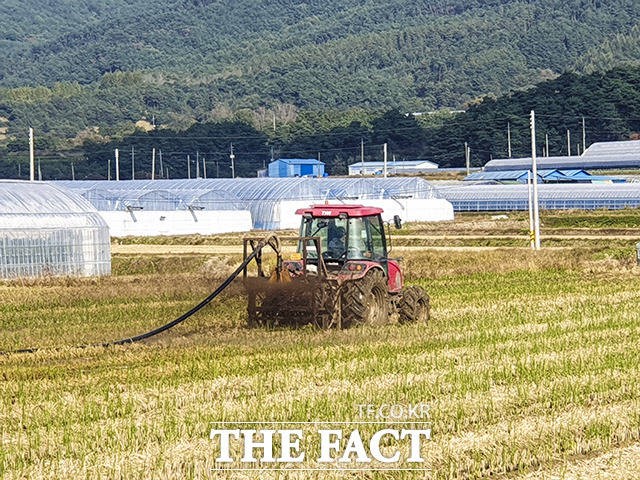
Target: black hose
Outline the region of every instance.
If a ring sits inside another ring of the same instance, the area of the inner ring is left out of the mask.
[[[207,305],[221,293],[244,269],[271,239],[275,236],[271,234],[262,239],[256,246],[253,251],[235,271],[208,296],[198,304],[179,317],[168,323],[147,332],[134,336],[116,341],[87,345],[78,345],[70,348],[105,347],[135,343],[152,337],[172,328],[181,323],[196,313]],[[0,355],[4,355],[24,353],[34,353],[45,348],[42,347],[35,347],[9,351],[0,351]],[[51,350],[61,350],[63,347],[58,347]]]

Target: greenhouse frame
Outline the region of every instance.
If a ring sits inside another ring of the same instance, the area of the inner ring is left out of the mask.
[[[51,276],[98,276],[110,274],[111,266],[109,229],[105,221],[91,204],[77,194],[46,183],[8,180],[0,180],[0,279]]]
[[[409,215],[400,215],[408,220],[449,220],[453,218],[453,208],[445,200],[439,199],[433,186],[424,179],[412,177],[388,178],[290,178],[206,179],[103,181],[63,181],[54,183],[76,191],[90,202],[100,211],[148,210],[152,211],[191,210],[220,211],[250,211],[254,229],[269,230],[293,227],[300,220],[292,215],[297,208],[320,202],[330,201],[346,203],[377,202],[390,213],[397,210],[414,212]]]

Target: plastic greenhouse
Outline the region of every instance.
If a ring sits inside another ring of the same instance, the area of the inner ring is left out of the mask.
[[[580,209],[584,210],[603,209],[619,209],[629,207],[640,208],[640,183],[626,183],[624,184],[553,184],[539,185],[539,200],[541,209]],[[470,185],[464,186],[442,187],[438,189],[441,195],[452,203],[455,211],[495,211],[528,210],[528,190],[527,185]]]
[[[390,212],[399,209],[409,214],[401,216],[406,220],[448,220],[453,218],[453,210],[448,202],[437,197],[435,189],[425,179],[396,177],[383,179],[361,178],[294,178],[204,179],[104,181],[76,181],[54,182],[76,191],[87,199],[100,211],[136,209],[147,210],[249,210],[254,229],[265,229],[294,228],[299,221],[293,214],[296,208],[318,202],[335,201],[346,203],[365,201],[377,203]]]
[[[110,274],[111,266],[109,233],[107,224],[92,205],[75,193],[46,183],[0,180],[0,278],[6,279],[54,275],[59,276],[97,276]]]

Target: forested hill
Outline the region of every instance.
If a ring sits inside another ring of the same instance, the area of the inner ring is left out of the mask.
[[[128,135],[102,136],[95,132],[79,139],[74,148],[63,151],[55,143],[55,138],[37,137],[36,155],[45,179],[69,179],[73,168],[77,179],[104,178],[116,147],[123,154],[123,159],[135,154],[136,178],[149,178],[153,150],[164,152],[164,173],[173,178],[184,178],[188,175],[185,161],[205,157],[216,176],[230,176],[229,152],[232,143],[235,155],[235,174],[251,178],[272,157],[320,157],[332,175],[344,174],[348,165],[359,160],[364,146],[365,160],[382,160],[382,144],[387,143],[390,156],[399,160],[422,159],[434,160],[442,166],[464,166],[464,143],[470,145],[472,166],[482,166],[488,159],[507,156],[507,126],[510,126],[513,156],[528,156],[531,151],[529,116],[532,109],[536,111],[538,151],[548,142],[551,155],[567,155],[566,131],[570,131],[572,154],[581,151],[583,118],[587,145],[600,141],[640,139],[640,66],[617,68],[605,73],[598,72],[587,75],[568,73],[530,89],[495,98],[487,97],[460,113],[442,112],[436,115],[409,115],[396,110],[374,111],[359,109],[326,111],[278,111],[281,119],[274,130],[267,114],[267,122],[259,115],[247,117],[243,111],[223,121],[197,123],[185,129],[175,130],[166,128],[132,132]],[[0,178],[25,178],[28,168],[28,142],[25,134],[0,149]],[[128,168],[122,171],[123,178],[130,178]]]
[[[45,0],[1,0],[0,5],[0,58],[4,59],[12,52],[23,51],[37,45],[52,41],[66,34],[94,25],[105,19],[130,15],[148,3],[144,0],[61,0],[57,1]]]
[[[49,86],[62,82],[98,85],[105,72],[140,70],[150,91],[168,86],[206,91],[204,105],[165,106],[151,94],[136,106],[150,114],[184,113],[198,117],[200,109],[224,105],[234,110],[287,103],[303,108],[393,107],[407,111],[459,106],[484,94],[497,94],[530,85],[574,67],[591,71],[637,57],[637,51],[627,47],[639,38],[640,1],[634,0],[312,0],[302,1],[218,0],[97,0],[24,0],[3,0],[0,9],[0,87]],[[119,92],[127,97],[127,86]]]

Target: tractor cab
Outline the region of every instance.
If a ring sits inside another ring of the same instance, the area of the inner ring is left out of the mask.
[[[388,258],[388,249],[384,225],[381,215],[383,209],[358,205],[317,205],[311,207],[297,210],[297,214],[302,215],[298,252],[303,260],[298,262],[287,262],[287,267],[293,275],[305,271],[313,272],[320,268],[331,276],[335,276],[340,283],[365,276],[371,269],[377,269],[387,280],[389,293],[401,291],[403,284],[402,273],[397,261]],[[400,218],[394,218],[397,228],[400,228]],[[322,258],[318,258],[318,251]]]
[[[296,213],[303,215],[300,233],[301,240],[298,247],[299,254],[303,252],[303,242],[306,242],[307,258],[310,263],[317,263],[318,252],[313,237],[320,239],[320,249],[324,262],[328,267],[341,268],[345,262],[355,260],[370,260],[378,262],[387,261],[387,249],[383,223],[381,217],[382,210],[378,208],[346,205],[338,206],[323,205],[300,210]]]

